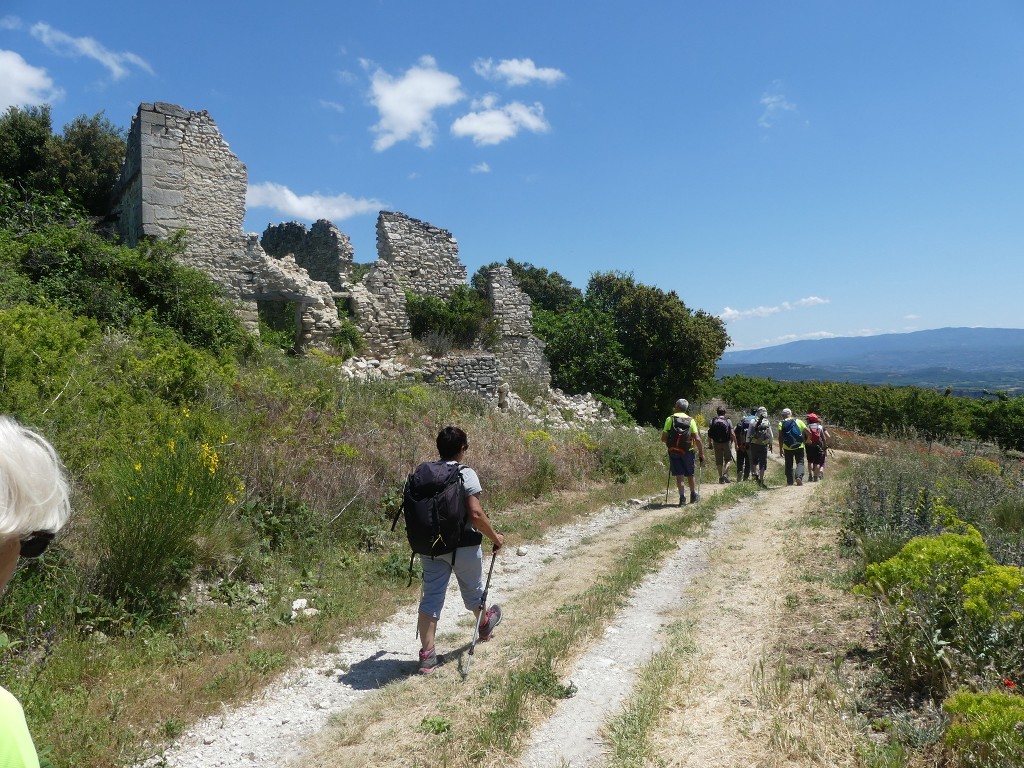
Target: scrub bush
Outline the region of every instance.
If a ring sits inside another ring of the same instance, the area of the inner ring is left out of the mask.
[[[1021,765],[1024,760],[1024,697],[1010,693],[994,692],[980,693],[960,691],[947,698],[942,707],[953,719],[946,733],[945,742],[957,764],[966,768],[1014,768]]]

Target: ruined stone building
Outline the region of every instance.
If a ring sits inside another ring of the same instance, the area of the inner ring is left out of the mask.
[[[185,231],[184,263],[207,272],[237,304],[242,320],[256,332],[260,315],[294,311],[295,348],[327,347],[345,317],[350,315],[375,355],[392,356],[407,348],[411,339],[405,292],[449,298],[458,286],[466,286],[467,270],[460,260],[457,241],[450,232],[397,212],[381,211],[376,224],[378,257],[362,280],[352,283],[353,251],[350,239],[329,221],[319,220],[309,229],[296,221],[268,227],[261,236],[243,233],[248,178],[245,165],[232,153],[209,113],[189,111],[175,105],[158,102],[141,104],[129,130],[127,154],[115,196],[114,216],[122,239],[131,246],[146,238],[167,238]],[[496,399],[502,381],[526,377],[548,386],[550,377],[542,343],[532,335],[530,301],[506,266],[491,272],[487,291],[502,336],[495,352],[437,362],[430,377]]]
[[[146,238],[167,238],[184,229],[185,243],[182,261],[209,274],[223,289],[228,299],[238,302],[241,318],[254,332],[258,327],[259,303],[287,304],[296,307],[296,347],[326,346],[341,325],[330,285],[313,279],[290,258],[276,260],[265,253],[257,237],[243,233],[248,170],[230,150],[208,113],[189,111],[175,105],[158,102],[141,104],[131,124],[125,161],[115,193],[114,215],[122,240],[131,246]]]

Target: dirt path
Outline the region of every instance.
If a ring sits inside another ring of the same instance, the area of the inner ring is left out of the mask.
[[[630,692],[637,671],[662,645],[667,624],[689,621],[696,650],[686,658],[686,684],[678,688],[652,739],[659,764],[687,766],[761,765],[751,756],[765,747],[760,736],[765,727],[752,703],[751,674],[778,633],[779,605],[795,577],[787,561],[786,545],[792,536],[791,524],[822,485],[776,488],[718,512],[705,536],[684,541],[608,625],[601,639],[581,651],[568,675],[578,690],[546,718],[531,712],[537,724],[529,736],[519,764],[526,768],[606,766],[602,729]],[[422,719],[436,713],[437,699],[470,709],[479,690],[462,683],[452,662],[428,678],[413,676],[415,608],[412,604],[369,637],[344,640],[335,654],[312,659],[249,705],[201,722],[165,754],[166,765],[231,768],[295,764],[332,766],[405,765],[431,737],[419,734]],[[498,558],[491,596],[506,606],[507,619],[498,639],[477,649],[472,678],[480,685],[518,657],[519,645],[531,629],[529,617],[551,614],[570,596],[594,582],[635,533],[679,509],[654,505],[605,509],[552,535],[551,539]],[[438,632],[439,647],[457,649],[469,626],[457,595],[452,592]],[[704,486],[709,495],[719,488]]]

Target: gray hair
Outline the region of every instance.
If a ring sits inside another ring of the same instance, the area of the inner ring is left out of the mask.
[[[688,410],[689,404],[687,400],[683,398],[679,398],[676,402],[674,406],[675,410],[684,412]]]
[[[788,408],[784,408],[782,411],[782,416],[785,417],[791,417],[792,415],[792,410]]]
[[[52,446],[41,436],[7,416],[0,416],[0,538],[23,537],[37,531],[56,532],[66,523],[70,515],[69,486],[61,462]]]
[[[757,408],[757,415],[762,416],[767,416],[768,414],[767,408],[765,406],[761,406]]]

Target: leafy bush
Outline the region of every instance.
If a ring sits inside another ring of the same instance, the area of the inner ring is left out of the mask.
[[[429,354],[435,357],[443,357],[450,353],[455,346],[454,338],[449,334],[443,331],[431,330],[424,334],[421,339],[426,347]]]
[[[120,330],[146,315],[176,332],[188,343],[215,352],[252,353],[255,343],[223,300],[221,292],[204,272],[177,264],[174,257],[182,247],[182,239],[147,243],[135,249],[111,244],[83,227],[67,228],[50,227],[26,236],[19,243],[21,269],[35,282],[46,297],[75,313],[94,318],[103,326]]]
[[[664,463],[664,447],[650,432],[618,429],[602,429],[591,432],[596,438],[596,453],[599,465],[603,472],[614,478],[616,482],[625,483],[632,477],[641,476],[655,466],[660,468]]]
[[[1020,623],[1024,617],[1024,571],[1018,567],[990,565],[977,575],[967,580],[963,586],[964,606],[967,616],[979,624],[990,624],[996,621]]]
[[[344,359],[361,354],[366,351],[366,342],[359,328],[349,318],[343,318],[338,330],[331,339],[331,345]]]
[[[487,328],[491,315],[490,304],[475,291],[464,285],[456,288],[451,297],[445,300],[435,296],[419,296],[411,292],[406,293],[411,332],[414,338],[421,339],[430,331],[448,334],[458,348],[471,348],[482,335],[486,341],[494,342],[494,328]]]
[[[239,503],[240,487],[221,467],[221,453],[217,447],[172,429],[163,432],[145,453],[134,458],[125,456],[115,464],[99,491],[103,501],[96,509],[100,583],[106,597],[113,603],[122,603],[137,612],[162,616],[173,603],[177,590],[191,573],[199,553],[198,536],[209,530],[217,519]]]
[[[986,549],[982,536],[974,529],[969,527],[965,534],[950,533],[916,538],[907,543],[898,555],[883,562],[869,565],[866,570],[868,584],[897,604],[913,593],[933,589],[941,600],[957,599],[964,584],[994,562]]]
[[[959,765],[971,768],[1008,768],[1019,766],[1024,758],[1024,697],[1008,693],[997,692],[977,693],[969,691],[958,691],[943,702],[943,708],[953,719],[946,732],[945,741]]]

